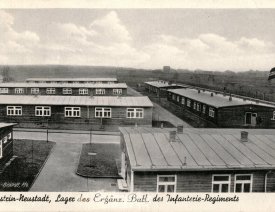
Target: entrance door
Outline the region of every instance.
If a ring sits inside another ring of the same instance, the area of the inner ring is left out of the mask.
[[[246,111],[245,118],[245,124],[247,125],[256,126],[256,125],[257,121],[256,123],[257,113],[247,112]]]

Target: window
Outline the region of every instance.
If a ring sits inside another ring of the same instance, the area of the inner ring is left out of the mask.
[[[187,101],[187,106],[190,107],[191,107],[191,100],[189,98]]]
[[[7,115],[12,116],[21,116],[22,114],[22,106],[7,106]]]
[[[23,94],[24,93],[24,89],[22,88],[15,88],[15,93],[18,94]]]
[[[5,94],[9,93],[9,92],[8,88],[0,88],[0,92],[1,94]]]
[[[111,118],[111,108],[95,108],[95,117],[98,118]]]
[[[197,105],[195,101],[193,104],[193,109],[196,110]]]
[[[122,93],[122,89],[113,89],[113,94],[116,95],[121,95]]]
[[[202,111],[205,115],[206,110],[206,106],[204,104],[203,106]]]
[[[172,100],[176,100],[176,95],[174,94],[172,94]]]
[[[197,103],[197,111],[200,111],[200,103]]]
[[[252,174],[236,174],[235,177],[235,192],[251,192],[252,190]]]
[[[275,111],[273,111],[273,116],[272,120],[275,120]]]
[[[80,117],[80,107],[65,107],[65,117]]]
[[[230,192],[230,175],[213,175],[212,178],[212,192]]]
[[[72,94],[72,89],[70,88],[63,88],[63,94]]]
[[[36,106],[35,109],[35,116],[51,116],[51,107],[49,106]]]
[[[55,88],[47,88],[46,90],[46,94],[55,94]]]
[[[144,112],[143,108],[127,108],[127,118],[143,118],[144,114]]]
[[[180,102],[180,96],[177,96],[177,102]]]
[[[182,104],[184,105],[185,103],[185,98],[183,97],[182,96],[181,103]]]
[[[86,89],[82,88],[84,89],[79,89],[79,94],[82,95],[88,95],[88,89],[84,88]]]
[[[39,88],[31,88],[31,94],[38,94],[39,92]]]
[[[157,192],[176,192],[176,175],[158,175],[157,178]]]
[[[97,95],[101,95],[105,94],[105,89],[96,89],[96,93]]]
[[[3,142],[4,144],[7,143],[8,139],[6,135],[3,139]]]
[[[0,140],[0,158],[2,158],[2,157],[3,153],[2,155],[3,149],[2,144],[2,140]]]
[[[7,137],[9,141],[11,138],[12,140],[12,134],[10,132]]]
[[[211,107],[209,107],[209,115],[210,117],[214,117],[215,113],[213,108]]]

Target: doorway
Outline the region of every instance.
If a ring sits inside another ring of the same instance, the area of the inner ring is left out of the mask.
[[[256,126],[257,122],[256,120],[257,118],[257,113],[247,112],[245,114],[245,125]]]

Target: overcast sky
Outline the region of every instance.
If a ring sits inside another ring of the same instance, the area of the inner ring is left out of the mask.
[[[214,70],[224,70],[243,71],[251,69],[258,70],[270,70],[275,64],[275,9],[243,9],[233,10],[225,9],[215,10],[207,9],[126,9],[122,10],[88,9],[36,9],[32,10],[13,9],[11,10],[0,10],[0,64],[60,64],[118,66],[138,68],[160,68],[164,65],[169,65],[174,68]]]

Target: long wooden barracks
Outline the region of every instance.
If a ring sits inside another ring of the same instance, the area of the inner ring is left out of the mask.
[[[158,128],[126,127],[120,128],[121,134],[121,176],[123,177],[125,188],[132,192],[137,192],[141,191],[146,192],[275,192],[275,133],[271,130],[261,130],[249,129],[245,131],[238,129],[184,129],[179,127],[178,131]]]
[[[157,81],[152,81],[143,83],[145,84],[145,88],[149,93],[153,93],[159,97],[166,97],[167,95],[167,90],[170,89],[184,88],[186,86],[177,84],[166,82],[168,81],[159,80]]]
[[[86,130],[97,129],[106,126],[116,126],[133,125],[152,126],[152,111],[153,105],[149,98],[145,96],[92,96],[57,96],[41,95],[37,96],[29,95],[22,95],[18,96],[14,95],[6,95],[2,98],[0,98],[0,121],[7,122],[17,122],[19,127],[42,127],[68,129],[79,129]]]
[[[5,165],[13,156],[13,126],[17,124],[11,123],[0,123],[0,174],[5,167]]]
[[[59,84],[66,83],[93,83],[91,84],[98,83],[98,84],[105,83],[109,84],[116,83],[119,81],[115,78],[29,78],[25,80],[27,81],[25,82],[30,83],[61,83]]]
[[[52,83],[19,83],[15,82],[13,83],[0,83],[0,94],[3,95],[72,95],[76,96],[80,95],[85,96],[89,95],[108,96],[118,96],[122,95],[123,96],[127,95],[127,87],[126,83],[114,83],[110,84],[104,83],[56,83],[58,82]]]
[[[176,89],[168,90],[167,98],[170,103],[169,106],[177,115],[194,119],[197,123],[201,123],[201,127],[218,127],[241,128],[275,128],[275,104],[270,102],[265,102],[245,97],[239,97],[233,96],[219,92],[212,92],[199,89],[194,89],[187,88],[183,89]]]

